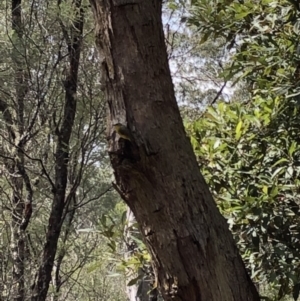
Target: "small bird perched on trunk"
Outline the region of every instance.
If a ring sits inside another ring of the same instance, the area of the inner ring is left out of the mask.
[[[113,127],[116,133],[122,138],[126,140],[133,141],[133,137],[129,129],[124,125],[120,123],[117,123],[113,125]]]

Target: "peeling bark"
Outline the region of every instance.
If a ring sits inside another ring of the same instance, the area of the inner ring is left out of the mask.
[[[139,224],[146,243],[152,255],[159,285],[165,300],[197,300],[226,301],[259,300],[258,294],[246,271],[225,220],[220,214],[204,180],[200,173],[190,142],[186,136],[176,101],[167,58],[161,19],[161,0],[146,1],[90,0],[96,24],[96,40],[102,62],[102,86],[105,92],[109,108],[110,159],[114,170],[119,193],[132,210]],[[111,124],[119,122],[127,125],[133,136],[133,141],[122,140],[112,134]]]

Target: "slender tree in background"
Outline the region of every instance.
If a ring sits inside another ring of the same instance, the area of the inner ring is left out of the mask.
[[[160,287],[166,300],[260,300],[257,292],[246,271],[225,220],[218,211],[205,182],[199,172],[196,160],[184,130],[175,97],[168,64],[161,21],[161,1],[113,1],[91,0],[96,24],[96,39],[102,62],[102,82],[110,110],[110,123],[120,122],[127,125],[133,136],[132,142],[110,139],[110,152],[118,189],[121,195],[133,211],[139,223],[145,240],[151,252]]]
[[[81,0],[74,2],[74,7],[76,11],[76,15],[74,23],[74,30],[72,36],[65,36],[66,42],[68,46],[68,50],[69,64],[64,82],[65,92],[65,98],[64,109],[60,124],[58,124],[56,129],[57,138],[55,170],[55,179],[53,183],[53,190],[54,196],[49,221],[43,253],[42,257],[42,261],[37,274],[35,283],[33,287],[33,295],[32,300],[43,300],[46,298],[49,285],[60,232],[63,220],[64,207],[75,197],[70,194],[68,201],[66,198],[66,191],[68,175],[69,147],[71,135],[75,117],[77,103],[76,96],[78,84],[78,72],[81,50],[84,16]],[[76,191],[76,183],[72,190]]]
[[[13,40],[16,46],[12,52],[12,61],[14,65],[15,77],[15,105],[16,109],[15,114],[15,121],[16,129],[12,129],[13,118],[8,110],[7,104],[2,100],[2,110],[8,129],[8,140],[17,145],[12,152],[12,160],[7,160],[5,165],[10,175],[10,180],[12,184],[12,193],[11,200],[12,208],[11,215],[12,219],[11,226],[11,254],[13,261],[12,275],[13,285],[12,290],[13,300],[19,301],[24,300],[25,295],[24,288],[24,280],[25,242],[25,232],[32,213],[32,188],[27,174],[24,168],[24,148],[29,135],[25,135],[24,113],[25,97],[29,92],[28,79],[24,57],[25,50],[22,44],[23,28],[21,18],[21,1],[12,1],[12,20]],[[26,190],[27,194],[24,201],[21,196],[23,188],[23,180],[26,186]]]

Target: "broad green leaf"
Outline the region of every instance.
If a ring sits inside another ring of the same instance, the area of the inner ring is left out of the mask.
[[[268,194],[268,186],[263,186],[263,188],[262,189],[264,194]]]

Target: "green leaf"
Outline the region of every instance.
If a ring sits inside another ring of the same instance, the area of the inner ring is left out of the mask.
[[[237,125],[236,127],[235,134],[236,132],[235,139],[238,140],[239,140],[242,134],[241,130],[243,123],[243,122],[244,121],[240,120]]]
[[[100,219],[101,223],[105,228],[106,226],[106,224],[107,218],[105,214],[103,214]]]
[[[143,241],[135,237],[136,236],[131,236],[131,239],[135,241],[138,245],[143,245]]]
[[[121,221],[122,225],[126,225],[125,224],[127,220],[127,210],[125,210],[122,214]]]
[[[300,34],[300,20],[298,19],[294,24],[293,28],[294,32],[298,35]]]
[[[112,252],[115,252],[116,250],[116,242],[115,241],[111,241],[108,243],[106,244],[111,248]]]
[[[235,19],[238,20],[240,20],[244,18],[250,14],[252,12],[250,11],[246,11],[239,13],[235,15]]]
[[[192,145],[194,150],[197,150],[199,145],[198,140],[196,139],[192,136],[190,137],[191,143]]]
[[[293,141],[290,146],[288,152],[291,157],[294,153],[297,147],[297,145],[296,141]]]
[[[285,166],[281,167],[280,167],[275,170],[271,177],[273,179],[277,176],[278,176],[284,172],[286,168]]]
[[[96,270],[100,268],[101,268],[102,265],[101,262],[96,262],[92,264],[87,268],[87,272],[90,273],[91,273]]]
[[[282,158],[277,161],[277,162],[272,165],[272,167],[274,167],[282,163],[289,162],[289,160],[285,158]]]
[[[263,190],[262,188],[264,194],[268,195],[268,186],[263,186]]]
[[[211,32],[206,32],[202,37],[199,43],[200,45],[205,43],[207,41],[211,34]]]
[[[143,277],[140,275],[139,276],[135,278],[130,280],[127,284],[127,286],[131,286],[135,285],[138,281],[139,280]]]

